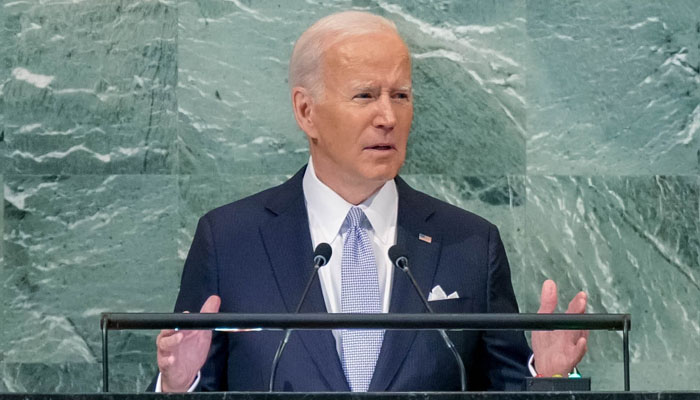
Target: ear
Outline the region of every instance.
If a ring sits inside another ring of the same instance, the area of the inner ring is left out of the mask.
[[[296,121],[301,130],[305,132],[310,141],[316,139],[316,130],[312,118],[313,98],[310,91],[306,88],[300,87],[294,87],[292,90],[292,101],[293,109]]]

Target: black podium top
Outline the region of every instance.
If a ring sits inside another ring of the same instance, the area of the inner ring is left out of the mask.
[[[44,394],[0,393],[0,400],[161,400],[311,400],[333,399],[346,400],[368,400],[372,399],[385,400],[402,400],[408,398],[415,400],[528,400],[536,399],[555,400],[695,400],[700,399],[700,391],[695,392],[482,392],[460,393],[429,393],[423,392],[401,393],[270,393],[248,392],[202,393],[172,394],[148,393],[122,394],[112,393],[72,394]]]

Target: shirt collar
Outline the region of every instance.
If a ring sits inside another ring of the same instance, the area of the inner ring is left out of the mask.
[[[352,205],[318,179],[315,173],[311,157],[303,178],[303,190],[308,213],[312,223],[316,222],[319,230],[322,235],[321,240],[330,243],[340,232],[341,227]],[[388,244],[393,242],[392,227],[396,226],[398,203],[398,195],[394,179],[388,181],[374,194],[358,206],[362,209],[372,226],[375,236],[382,242]]]

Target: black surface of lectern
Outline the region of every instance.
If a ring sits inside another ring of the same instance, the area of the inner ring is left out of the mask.
[[[165,394],[157,393],[120,394],[110,393],[86,394],[0,394],[0,400],[324,400],[328,399],[347,400],[403,400],[409,398],[413,400],[555,400],[696,400],[700,398],[700,392],[549,392],[499,392],[440,393],[422,392],[400,393],[270,393],[248,392],[211,392],[209,393]]]
[[[103,313],[101,321],[103,353],[103,392],[109,392],[109,374],[108,331],[113,330],[188,329],[208,329],[222,331],[267,330],[351,329],[382,329],[433,330],[437,329],[452,330],[552,330],[567,329],[614,330],[623,332],[624,378],[624,391],[630,391],[629,362],[629,345],[628,334],[631,324],[630,314],[398,314],[348,314],[344,313],[266,314],[218,313],[211,314],[141,313]]]

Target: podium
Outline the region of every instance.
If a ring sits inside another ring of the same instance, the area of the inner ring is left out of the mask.
[[[424,314],[358,314],[332,313],[275,314],[271,313],[255,314],[232,313],[198,314],[152,313],[103,313],[101,320],[103,363],[103,392],[109,392],[109,369],[108,334],[111,330],[204,329],[229,332],[259,330],[359,329],[453,330],[572,330],[614,330],[623,332],[623,351],[624,385],[625,391],[630,391],[629,362],[629,331],[631,327],[631,318],[629,314]]]
[[[207,393],[188,393],[184,394],[158,393],[117,394],[113,393],[83,394],[0,394],[0,400],[327,400],[331,399],[344,400],[404,400],[409,397],[414,400],[563,400],[694,400],[700,398],[700,392],[546,392],[504,392],[500,393],[492,392],[446,393],[423,392],[401,393],[270,393],[248,392],[211,392]]]

